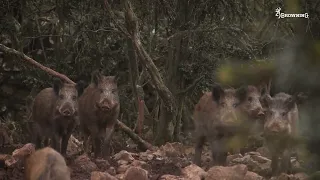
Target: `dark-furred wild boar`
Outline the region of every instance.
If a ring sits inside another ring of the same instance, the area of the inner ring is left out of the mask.
[[[83,95],[79,98],[80,119],[81,129],[82,129],[85,141],[84,144],[84,148],[87,153],[89,152],[89,135],[91,138],[94,151],[95,157],[101,156],[106,157],[109,153],[109,149],[111,137],[112,133],[113,133],[116,122],[119,115],[120,107],[117,85],[116,78],[115,76],[106,76],[102,75],[99,71],[94,71],[92,74],[92,78],[91,83],[84,91]]]
[[[36,151],[27,158],[25,162],[25,180],[33,180],[37,179],[48,180],[70,180],[70,170],[69,168],[66,164],[64,157],[59,153],[53,149],[49,147],[44,148]]]
[[[264,128],[264,133],[265,141],[266,145],[270,152],[272,163],[271,161],[272,174],[277,175],[283,172],[287,174],[291,167],[290,159],[291,154],[294,149],[294,141],[297,136],[296,124],[299,119],[298,109],[296,103],[299,97],[300,96],[292,96],[282,92],[277,94],[273,97],[267,94],[262,97],[262,105],[266,108],[266,112]],[[279,157],[281,157],[281,160],[279,164]]]
[[[200,165],[201,163],[201,154],[205,140],[208,140],[212,155],[213,160],[212,164],[219,165],[225,165],[227,153],[230,150],[228,145],[237,134],[247,131],[251,123],[249,121],[263,115],[262,108],[259,100],[260,94],[256,88],[252,86],[247,86],[236,89],[224,89],[219,85],[214,85],[212,92],[208,92],[204,94],[196,105],[194,113],[195,135],[196,142],[195,149],[195,155],[194,160],[195,164]]]
[[[33,135],[33,140],[37,148],[41,147],[42,140],[45,138],[47,143],[47,139],[50,138],[52,147],[63,155],[66,155],[67,145],[72,132],[76,125],[79,124],[78,113],[78,97],[82,94],[84,87],[84,82],[80,81],[76,84],[72,84],[63,82],[59,79],[55,79],[52,88],[46,88],[39,92],[36,96],[34,100],[32,114],[32,118],[34,122],[33,127],[34,128]],[[45,144],[46,147],[49,144]]]

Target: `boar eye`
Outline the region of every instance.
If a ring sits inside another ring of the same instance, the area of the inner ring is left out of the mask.
[[[282,112],[281,114],[283,117],[286,116],[287,113],[286,112]]]
[[[72,100],[76,100],[77,96],[73,95],[72,98]]]
[[[233,107],[237,107],[239,104],[240,103],[235,103],[234,102]]]
[[[59,96],[60,99],[63,99],[64,97],[61,93]]]
[[[219,104],[223,107],[227,106],[226,105],[226,103],[222,102]]]
[[[99,89],[100,93],[103,93],[103,89]]]
[[[252,97],[248,97],[248,101],[251,102],[252,102],[253,98]]]

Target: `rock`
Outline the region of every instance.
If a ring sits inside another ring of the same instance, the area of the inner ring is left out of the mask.
[[[116,176],[116,169],[114,167],[110,167],[107,171],[109,174],[114,176],[115,174]]]
[[[141,159],[143,161],[151,161],[154,157],[154,155],[152,154],[147,153],[149,152],[141,152],[139,155],[139,159]]]
[[[119,180],[123,180],[124,178],[124,174],[118,174],[114,176]]]
[[[245,176],[244,179],[245,180],[262,180],[265,179],[261,176],[253,172],[249,171],[248,171]]]
[[[308,177],[308,175],[304,173],[298,173],[294,174],[294,176],[295,180],[306,180]]]
[[[134,159],[132,155],[128,152],[124,150],[123,150],[118,153],[114,155],[114,159],[117,161],[120,160],[124,160],[128,162],[132,162]]]
[[[230,167],[216,166],[215,166],[211,168],[207,171],[207,175],[205,176],[205,180],[213,180],[232,179],[244,179],[245,176],[248,170],[247,166],[242,164],[238,165],[235,165]]]
[[[131,164],[131,165],[136,167],[140,167],[144,169],[150,169],[151,168],[150,165],[143,161],[138,160],[134,160]]]
[[[129,162],[125,160],[121,160],[121,159],[117,161],[118,165],[125,165],[129,164]]]
[[[82,171],[87,172],[91,172],[97,170],[97,165],[91,161],[89,157],[85,154],[82,155],[76,158],[74,162],[76,167],[78,167],[80,168],[76,170],[81,172],[84,172]]]
[[[127,169],[131,166],[129,165],[120,165],[117,169],[117,173],[123,173],[127,171]]]
[[[91,178],[89,179],[94,180],[117,180],[117,178],[113,176],[108,173],[104,172],[93,171],[92,173],[91,171]]]
[[[302,169],[300,162],[295,158],[291,158],[292,170],[294,173],[302,172],[303,171],[303,167]]]
[[[271,170],[270,164],[271,166],[271,160],[266,158],[262,156],[260,156],[260,153],[254,152],[248,152],[250,153],[246,153],[245,156],[238,158],[234,158],[236,159],[229,158],[231,159],[228,163],[228,165],[244,164],[247,165],[249,171],[252,171],[262,176],[266,176],[270,174]]]
[[[167,143],[159,148],[161,149],[160,150],[164,152],[165,156],[169,157],[173,157],[183,155],[185,154],[184,150],[185,150],[184,146],[180,143],[176,142],[172,143]]]
[[[292,174],[288,175],[288,174],[283,173],[279,176],[277,177],[273,177],[269,180],[304,180],[308,179],[308,176],[306,174],[302,173]]]
[[[96,159],[95,158],[94,162],[100,170],[107,170],[110,166],[109,162],[107,160],[100,158]]]
[[[161,180],[187,180],[187,178],[184,178],[177,176],[166,174],[168,175],[163,175],[158,179]]]
[[[81,142],[72,135],[71,135],[68,141],[67,151],[67,155],[68,154],[71,156],[75,154],[78,154],[82,149],[83,143]]]
[[[195,180],[200,180],[205,178],[203,177],[205,177],[207,173],[201,168],[198,166],[194,164],[192,164],[188,166],[184,168],[183,168],[181,173],[183,177],[188,178]]]
[[[126,180],[148,180],[148,172],[145,170],[141,168],[137,167],[130,167],[125,173],[123,179]]]
[[[270,152],[269,151],[267,147],[263,146],[258,148],[257,149],[256,151],[260,153],[260,155],[269,159],[271,158]]]
[[[235,159],[237,158],[241,158],[244,157],[240,154],[233,154],[235,155],[231,155],[227,156],[227,161],[226,159],[228,165],[229,164]]]

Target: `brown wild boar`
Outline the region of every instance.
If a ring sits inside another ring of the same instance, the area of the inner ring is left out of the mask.
[[[266,110],[265,122],[264,127],[264,136],[266,145],[269,150],[272,157],[271,160],[272,175],[277,175],[283,172],[287,174],[291,167],[290,159],[291,154],[294,149],[294,141],[297,136],[296,122],[298,124],[299,115],[297,106],[296,102],[297,102],[300,96],[292,96],[285,93],[281,92],[272,97],[268,94],[263,96],[261,101]],[[279,156],[281,160],[279,165]]]
[[[70,171],[67,165],[63,156],[52,148],[48,147],[35,151],[35,144],[28,143],[21,148],[15,150],[12,154],[12,158],[5,161],[8,167],[13,167],[20,161],[24,162],[25,171],[24,172],[24,179],[27,180],[39,180],[37,179],[46,180],[70,180]]]
[[[231,139],[240,133],[246,132],[245,134],[250,131],[250,126],[255,119],[264,115],[259,98],[260,100],[260,92],[255,87],[251,86],[242,87],[238,89],[224,89],[219,85],[214,85],[212,92],[208,92],[204,94],[196,105],[194,113],[195,135],[196,137],[195,154],[194,160],[195,164],[200,165],[201,161],[201,154],[205,140],[208,140],[212,155],[213,160],[212,164],[221,165],[225,165],[228,150],[230,150],[227,145]],[[237,148],[236,151],[240,151]]]
[[[45,148],[38,150],[32,154],[31,155],[31,156],[26,159],[25,166],[25,180],[33,180],[37,179],[48,180],[70,180],[70,172],[69,168],[66,164],[64,157],[59,153],[53,149],[49,147],[45,147]]]
[[[76,84],[65,83],[58,79],[54,79],[53,88],[46,88],[39,92],[36,96],[34,100],[32,114],[34,132],[33,133],[33,140],[37,148],[42,148],[41,143],[44,138],[46,139],[46,143],[48,142],[48,138],[50,138],[52,143],[52,147],[63,155],[66,155],[67,145],[72,132],[76,125],[79,124],[78,109],[78,97],[82,94],[84,87],[84,82],[80,81]],[[46,146],[49,144],[45,144]]]
[[[114,130],[115,125],[119,114],[120,106],[117,86],[116,77],[114,76],[106,76],[102,75],[99,71],[94,71],[92,74],[92,78],[91,83],[84,91],[83,95],[79,99],[80,124],[85,140],[84,144],[84,148],[87,153],[89,152],[89,135],[91,138],[94,151],[95,157],[101,156],[106,157],[109,153],[109,148],[111,136]]]

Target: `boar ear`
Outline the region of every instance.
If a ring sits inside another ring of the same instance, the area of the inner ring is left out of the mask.
[[[60,79],[54,78],[53,83],[53,89],[56,95],[59,95],[60,88],[62,87],[62,83],[63,83]]]
[[[120,80],[120,75],[118,74],[117,73],[114,77],[114,81],[117,82],[118,82],[119,78]]]
[[[117,83],[117,82],[119,78],[116,74],[115,76],[110,76],[110,80],[115,83]]]
[[[294,108],[295,104],[296,104],[296,100],[295,96],[291,96],[293,97],[289,97],[285,102],[285,104],[289,111]]]
[[[91,76],[91,80],[95,85],[99,85],[98,84],[101,79],[102,75],[100,71],[99,70],[95,70],[96,71],[93,71]]]
[[[219,102],[220,98],[224,95],[224,91],[222,87],[218,84],[214,84],[216,85],[213,85],[212,91],[212,95],[213,101]]]
[[[240,102],[244,101],[247,95],[248,89],[248,87],[246,86],[241,86],[241,87],[237,89],[236,94],[240,101]]]
[[[308,97],[305,93],[301,92],[295,95],[296,103],[299,104],[303,104],[308,98]]]
[[[264,94],[264,95],[260,97],[260,100],[261,104],[264,108],[268,108],[270,106],[272,99],[272,97],[268,94]]]
[[[76,87],[76,88],[78,92],[78,97],[80,97],[81,96],[86,85],[86,83],[82,80],[81,80],[77,82]]]

